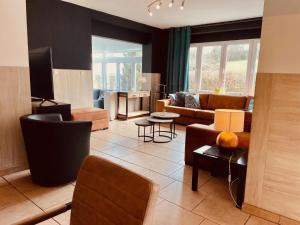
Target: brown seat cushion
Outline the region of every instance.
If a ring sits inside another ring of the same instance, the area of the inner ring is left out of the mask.
[[[211,94],[209,97],[208,101],[208,105],[207,108],[211,110],[220,109],[235,109],[240,110],[245,109],[246,101],[247,101],[247,97],[243,96],[237,96],[221,95],[217,95]]]
[[[210,110],[197,110],[196,113],[196,118],[202,118],[200,119],[210,120],[214,121],[214,113],[215,115],[214,111]]]
[[[172,106],[166,106],[165,108],[167,112],[171,112],[179,114],[182,116],[191,117],[195,117],[197,109],[186,108],[182,107]]]

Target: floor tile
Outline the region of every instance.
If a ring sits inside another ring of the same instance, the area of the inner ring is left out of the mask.
[[[91,153],[89,154],[100,157],[113,162],[117,164],[121,164],[120,163],[122,160],[116,157],[110,156],[112,155],[105,154],[105,153],[93,150],[89,152]]]
[[[170,177],[176,180],[183,182],[188,185],[191,185],[192,183],[192,167],[190,166],[184,166],[176,171],[170,175]],[[199,170],[198,177],[198,187],[202,186],[204,184],[209,181],[209,180],[213,178],[211,177],[209,172],[203,170]]]
[[[109,155],[120,158],[123,157],[125,157],[131,154],[135,153],[135,151],[131,150],[128,148],[120,146],[116,146],[114,147],[108,148],[104,150],[100,151],[102,152]]]
[[[248,221],[247,221],[246,225],[276,225],[276,224],[260,218],[253,216],[252,215]]]
[[[106,141],[105,141],[99,138],[95,138],[91,137],[90,145],[92,149],[100,151],[108,148],[114,147],[117,145],[110,142]]]
[[[51,219],[48,220],[37,224],[38,225],[58,225],[58,224],[55,220]]]
[[[183,208],[190,210],[194,209],[205,197],[205,195],[199,191],[195,192],[191,190],[191,187],[181,182],[175,181],[160,192],[160,197],[161,197],[169,201],[182,207]]]
[[[8,175],[4,177],[7,181],[15,187],[17,187],[19,191],[24,192],[22,193],[27,192],[33,190],[39,186],[33,184],[31,178],[29,169],[24,171],[22,171],[12,174]]]
[[[207,219],[206,219],[199,225],[218,225],[218,224],[211,221]]]
[[[136,140],[134,139],[129,138],[122,140],[121,140],[114,143],[124,147],[131,148],[137,148],[142,145],[143,145],[143,142],[136,139]]]
[[[57,216],[53,218],[53,219],[61,225],[70,225],[70,218],[71,212],[70,210]]]
[[[198,189],[207,194],[212,194],[220,196],[226,198],[230,199],[231,198],[229,192],[227,179],[222,177],[218,177],[216,178],[214,177],[209,180],[201,186],[198,187]]]
[[[184,158],[184,153],[175,151],[168,148],[159,146],[155,144],[150,144],[148,145],[139,146],[136,148],[134,148],[138,151],[144,152],[144,153],[159,157],[166,160],[176,162],[182,161]]]
[[[65,186],[61,187],[48,188],[42,187],[29,192],[28,192],[23,193],[29,198],[37,205],[44,210],[50,209],[50,208],[64,204],[69,202],[72,201],[74,186],[70,184]]]
[[[44,210],[58,205],[66,203],[71,201],[73,193],[74,187],[72,184],[56,187],[42,187],[33,183],[32,182],[29,171],[25,171],[10,175],[5,177],[16,189],[22,193],[28,198],[32,200],[35,204]]]
[[[160,174],[152,171],[149,171],[149,172],[145,174],[145,176],[152,180],[156,183],[160,185],[160,190],[164,189],[166,187],[170,184],[174,182],[175,181],[171,178]]]
[[[221,225],[244,225],[247,220],[249,216],[249,214],[247,214],[236,208],[234,203],[228,199],[213,195],[209,195],[197,206],[198,207],[193,210],[193,212],[198,213],[197,214],[207,218],[214,222],[216,222]]]
[[[141,153],[136,152],[136,153],[130,155],[122,158],[124,160],[143,167],[154,171],[160,173],[164,175],[169,175],[178,169],[182,167],[182,166],[172,162],[153,156],[147,154]]]
[[[164,201],[157,205],[154,216],[154,225],[199,225],[204,219],[203,217],[196,215],[173,204],[166,201]]]
[[[27,218],[38,214],[42,212],[43,211],[39,208],[20,193],[13,187],[9,185],[0,188],[0,194],[1,198],[0,205],[0,223],[1,225],[12,224]]]
[[[137,165],[124,161],[122,161],[121,160],[120,165],[132,171],[145,176],[145,174],[149,173],[151,171],[147,169]]]
[[[4,186],[8,185],[7,181],[3,178],[1,176],[0,179],[0,188]]]
[[[159,144],[163,147],[169,148],[169,149],[177,151],[184,153],[185,149],[185,144],[180,142],[176,141],[176,139],[168,143],[165,143]]]

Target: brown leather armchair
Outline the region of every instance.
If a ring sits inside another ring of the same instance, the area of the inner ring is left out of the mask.
[[[185,151],[185,163],[188,165],[192,165],[192,160],[193,151],[205,145],[214,145],[217,137],[220,132],[215,130],[213,125],[192,124],[192,125],[187,126],[186,130]],[[252,112],[245,112],[244,132],[236,133],[239,138],[239,147],[248,150],[250,141],[250,135],[252,116]],[[210,170],[211,166],[210,161],[202,160],[200,163],[199,167],[203,169]]]

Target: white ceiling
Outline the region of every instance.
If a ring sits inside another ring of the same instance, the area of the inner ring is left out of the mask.
[[[175,4],[172,8],[168,8],[168,3],[172,0],[163,0],[163,7],[159,10],[153,9],[153,17],[150,17],[147,11],[147,5],[153,0],[64,0],[72,3],[121,17],[152,26],[162,28],[177,27],[191,25],[196,25],[237,20],[263,16],[263,10],[264,0],[186,0],[185,4],[185,8],[182,12],[179,8],[182,0],[175,0]]]

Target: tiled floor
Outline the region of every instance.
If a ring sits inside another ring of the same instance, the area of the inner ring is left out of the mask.
[[[191,192],[191,175],[192,171],[190,167],[184,165],[184,151],[185,131],[185,127],[177,127],[178,137],[170,143],[163,144],[145,143],[137,138],[137,129],[132,120],[126,122],[116,121],[110,122],[110,130],[94,132],[91,139],[91,154],[106,158],[127,168],[150,178],[160,184],[160,196],[157,203],[154,221],[154,225],[226,225],[271,225],[272,223],[250,215],[238,210],[230,198],[227,187],[226,180],[222,178],[214,178],[210,176],[208,172],[200,171],[200,175],[198,192]],[[49,188],[39,187],[31,182],[29,171],[24,171],[0,178],[0,225],[11,224],[23,218],[31,216],[59,205],[70,201],[74,188],[74,184],[69,184],[62,187]],[[67,212],[43,223],[43,225],[52,224],[69,224],[70,212]]]

